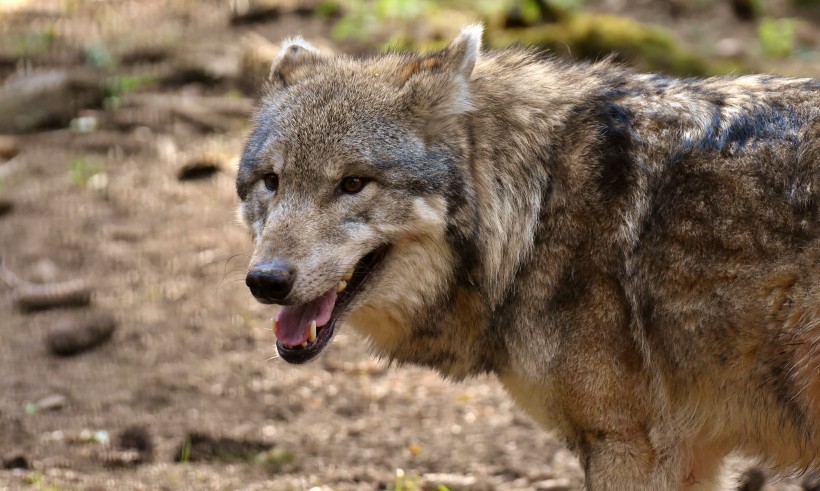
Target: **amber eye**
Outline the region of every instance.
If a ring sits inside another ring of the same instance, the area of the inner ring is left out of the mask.
[[[279,180],[278,175],[274,173],[264,175],[263,180],[264,184],[267,189],[272,192],[276,192],[279,184]]]
[[[361,178],[353,177],[347,177],[342,180],[341,185],[341,189],[346,193],[351,194],[355,194],[361,191],[366,184],[366,180]]]

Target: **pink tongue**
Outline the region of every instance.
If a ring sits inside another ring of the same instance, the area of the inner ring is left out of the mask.
[[[325,325],[330,319],[337,295],[336,286],[312,302],[295,306],[286,306],[280,309],[275,320],[275,336],[282,343],[289,346],[297,346],[307,341],[310,333],[310,324],[315,319],[318,327]]]

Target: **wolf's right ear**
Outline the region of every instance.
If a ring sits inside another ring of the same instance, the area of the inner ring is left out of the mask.
[[[283,88],[294,83],[298,79],[321,60],[322,56],[316,48],[301,37],[298,36],[285,40],[282,44],[281,50],[274,60],[268,78],[271,84],[276,88]]]

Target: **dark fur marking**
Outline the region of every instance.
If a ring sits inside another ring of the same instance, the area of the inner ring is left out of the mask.
[[[672,164],[677,163],[682,159],[697,153],[717,151],[726,154],[742,151],[746,146],[755,145],[764,141],[790,141],[796,144],[798,140],[798,132],[802,123],[800,118],[793,107],[774,106],[756,109],[752,111],[734,116],[724,128],[721,108],[716,106],[714,110],[710,124],[704,136],[698,139],[684,139],[671,157]]]
[[[566,310],[571,310],[580,304],[581,300],[586,294],[589,286],[585,280],[585,276],[581,273],[577,272],[574,268],[570,267],[566,269],[553,294],[549,301],[549,310],[558,312]]]
[[[596,116],[601,122],[602,126],[599,133],[600,170],[597,181],[597,186],[606,202],[613,203],[626,198],[636,179],[635,173],[634,162],[630,154],[632,146],[632,113],[623,106],[616,103],[607,101],[595,108]]]

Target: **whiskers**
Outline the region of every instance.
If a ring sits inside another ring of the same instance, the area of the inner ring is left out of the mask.
[[[239,266],[229,270],[230,264],[234,259],[243,257],[250,258],[250,254],[241,253],[233,255],[227,259],[223,268],[223,276],[216,288],[216,293],[218,296],[221,286],[238,282],[244,282],[246,276],[248,272],[248,266],[247,264]]]

